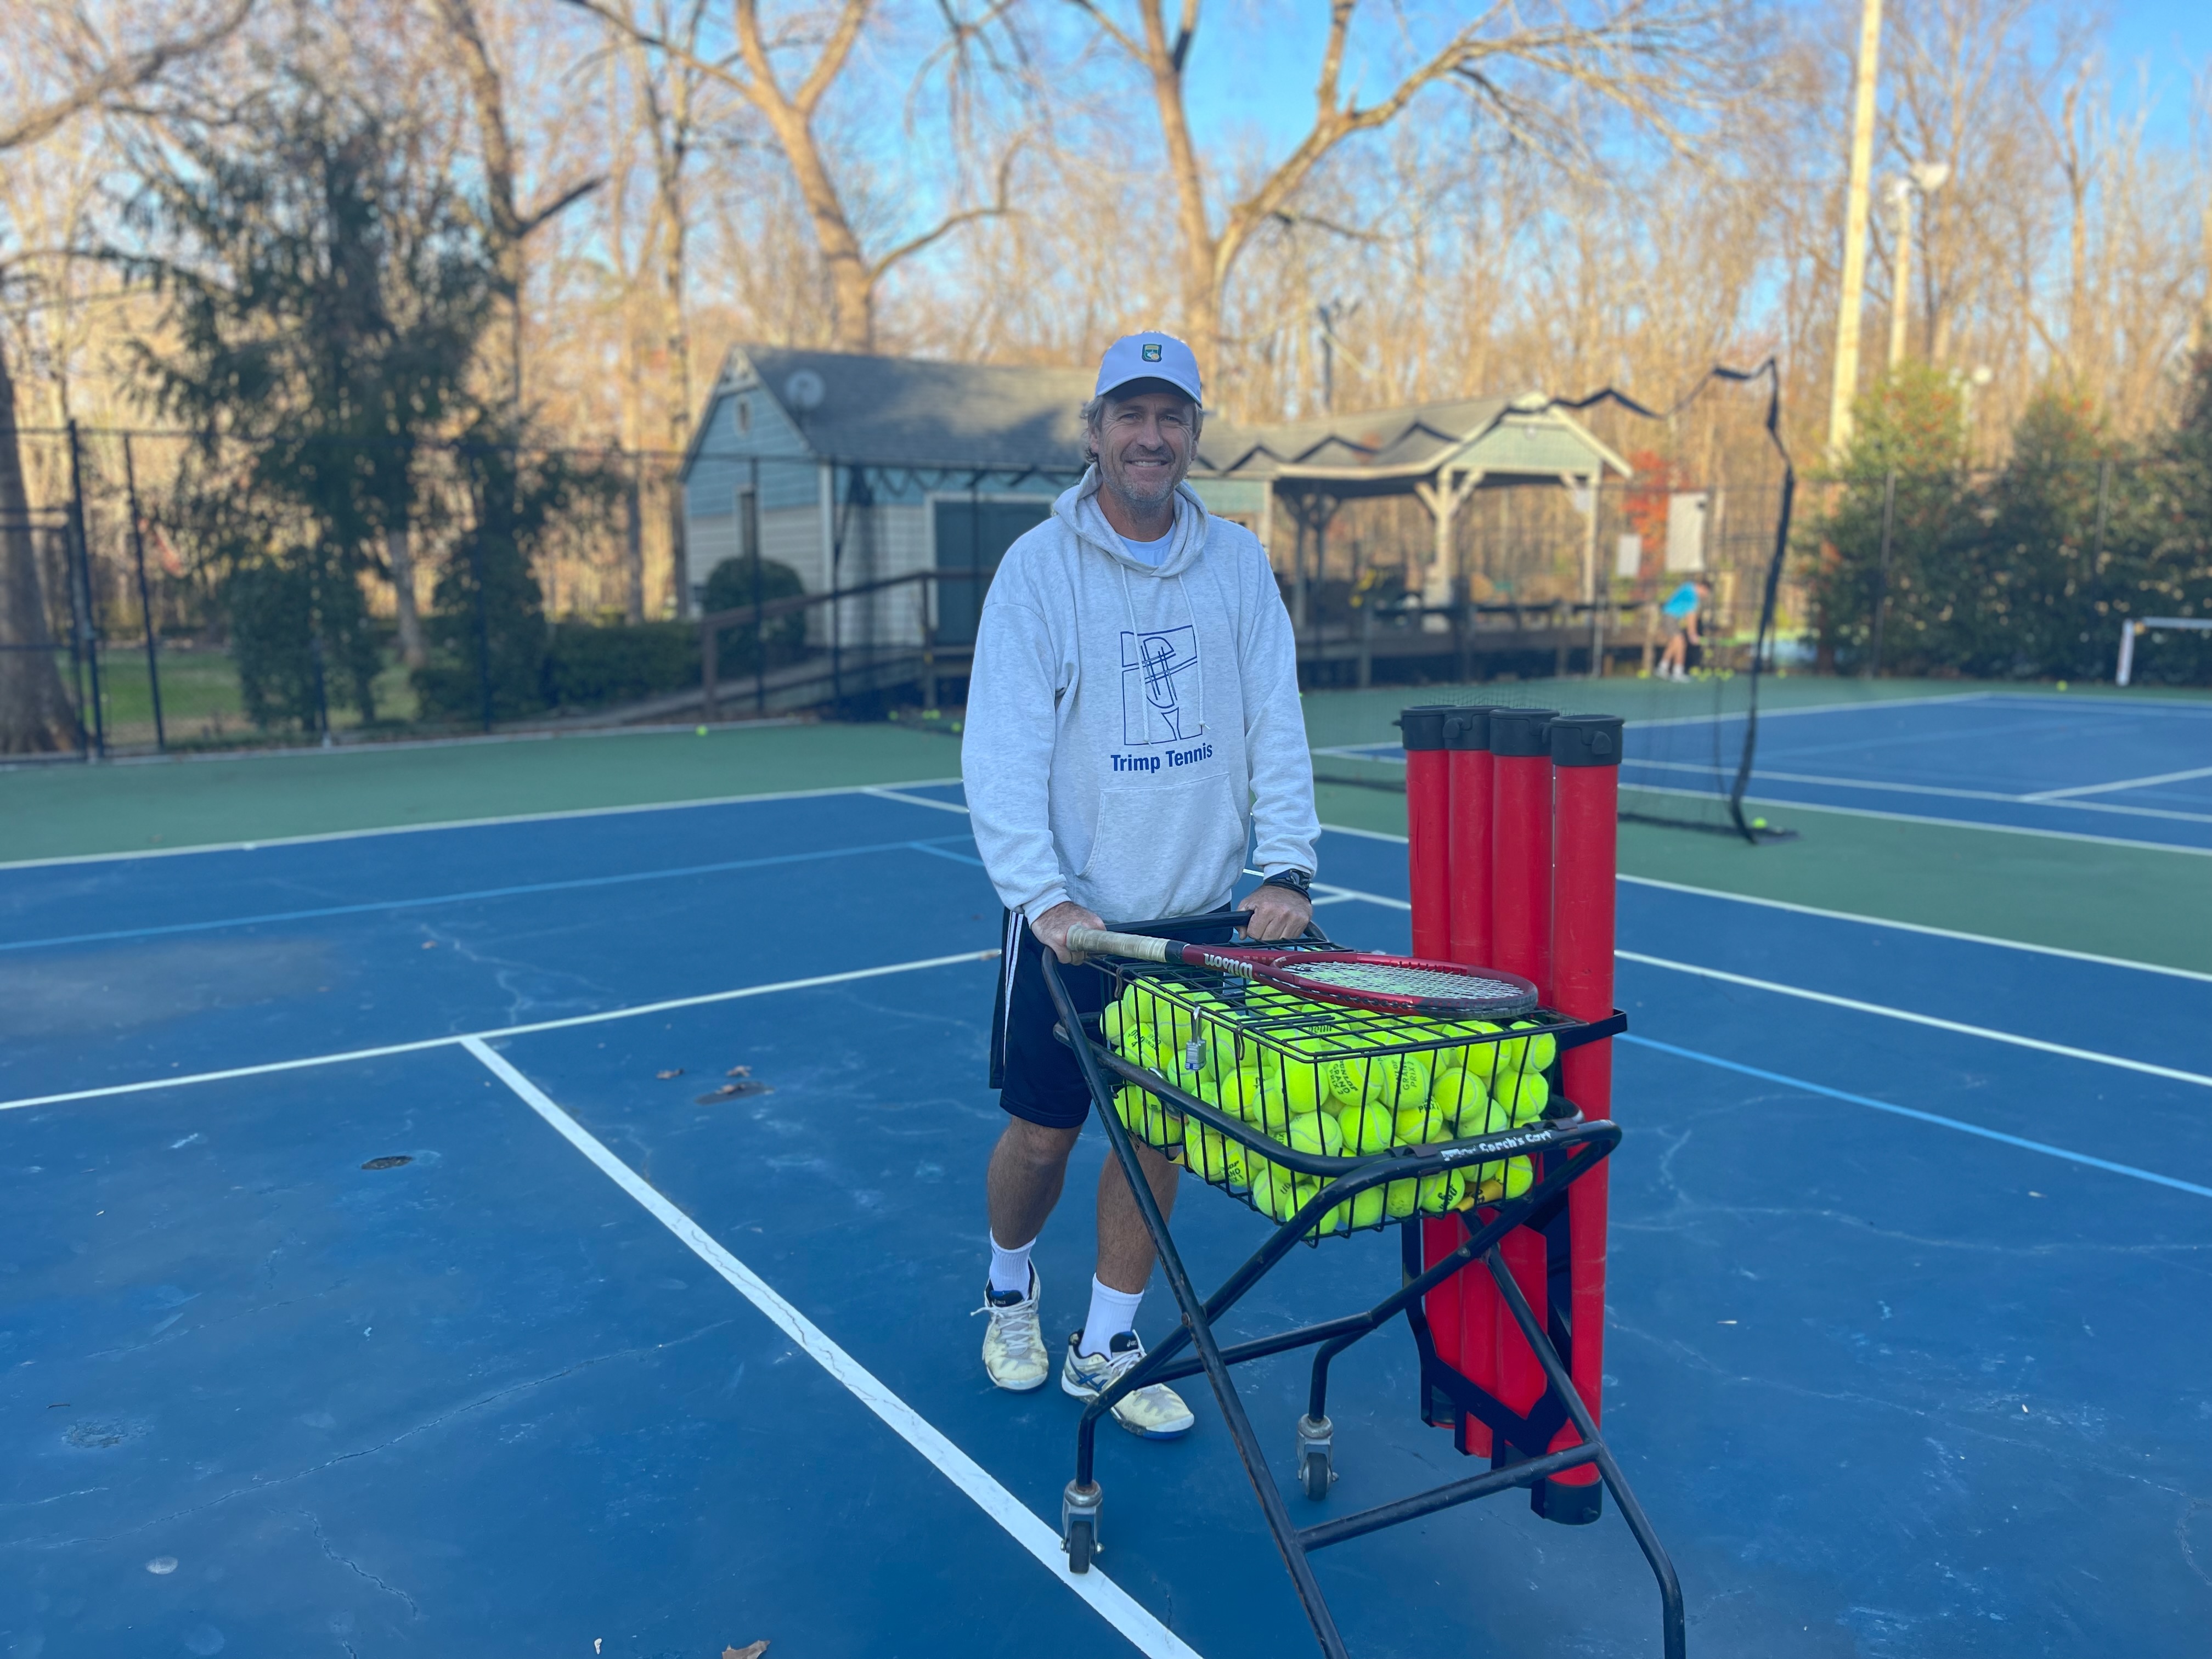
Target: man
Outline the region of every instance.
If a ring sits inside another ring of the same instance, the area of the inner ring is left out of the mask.
[[[1212,517],[1183,481],[1194,459],[1203,413],[1200,370],[1186,344],[1149,332],[1119,340],[1104,354],[1093,400],[1085,406],[1086,474],[1055,502],[1052,517],[1014,542],[995,574],[980,619],[963,739],[963,770],[976,844],[1007,911],[992,1074],[1008,1119],[988,1168],[990,1248],[984,1366],[998,1387],[1028,1391],[1048,1378],[1031,1248],[1055,1203],[1091,1102],[1072,1053],[1056,1041],[1041,951],[1067,963],[1070,927],[1226,910],[1255,826],[1264,884],[1249,897],[1250,938],[1295,938],[1311,919],[1307,891],[1318,831],[1290,624],[1264,552],[1249,531]],[[1143,1356],[1133,1319],[1154,1262],[1154,1249],[1118,1160],[1109,1157],[1098,1183],[1097,1267],[1084,1325],[1069,1337],[1060,1374],[1066,1393],[1093,1399]],[[1154,1384],[1116,1402],[1115,1418],[1133,1433],[1163,1439],[1187,1433],[1194,1419],[1172,1389]],[[1172,1210],[1178,1170],[1158,1152],[1139,1148],[1146,1179],[1163,1215]],[[1076,967],[1067,987],[1086,1012],[1102,1006],[1103,976]]]

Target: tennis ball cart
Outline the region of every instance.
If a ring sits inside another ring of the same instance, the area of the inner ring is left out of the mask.
[[[1672,1564],[1599,1429],[1607,1161],[1622,1136],[1608,1115],[1610,1039],[1626,1027],[1611,1002],[1613,817],[1610,787],[1554,786],[1552,744],[1566,753],[1556,771],[1615,773],[1620,722],[1555,720],[1545,711],[1453,710],[1462,742],[1472,713],[1491,763],[1489,715],[1543,715],[1543,730],[1498,734],[1506,747],[1544,743],[1542,788],[1498,791],[1495,763],[1453,781],[1449,764],[1408,771],[1423,794],[1413,797],[1415,957],[1382,958],[1340,951],[1315,929],[1296,943],[1242,951],[1214,945],[1249,914],[1195,915],[1072,935],[1085,966],[1043,965],[1059,1021],[1154,1243],[1181,1326],[1085,1408],[1060,1518],[1070,1571],[1085,1573],[1102,1548],[1103,1494],[1095,1468],[1097,1426],[1116,1401],[1135,1389],[1205,1374],[1322,1653],[1348,1656],[1309,1559],[1315,1551],[1511,1490],[1528,1489],[1535,1512],[1565,1525],[1598,1521],[1607,1489],[1656,1578],[1666,1659],[1686,1654],[1681,1594]],[[1295,1493],[1318,1503],[1336,1480],[1329,1371],[1340,1354],[1403,1316],[1419,1356],[1419,1412],[1486,1470],[1357,1512],[1298,1525],[1237,1393],[1234,1366],[1311,1348],[1308,1403],[1291,1435]],[[1292,1329],[1224,1344],[1215,1328],[1265,1276],[1304,1247],[1395,1229],[1400,1241],[1399,1284],[1372,1306]],[[1209,1296],[1197,1291],[1142,1171],[1140,1146],[1276,1224],[1266,1241]],[[1544,891],[1484,904],[1486,936],[1451,937],[1452,851],[1462,853],[1458,883],[1497,890],[1541,867]],[[1468,817],[1485,817],[1483,880],[1468,869]],[[1602,866],[1601,902],[1553,896]],[[1431,732],[1425,711],[1407,710],[1409,758]],[[1541,829],[1540,857],[1522,843]]]

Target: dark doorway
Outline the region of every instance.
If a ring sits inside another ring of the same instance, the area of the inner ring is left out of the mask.
[[[1023,533],[1043,521],[1050,514],[1050,502],[1044,500],[1001,500],[942,498],[934,502],[935,565],[938,569],[994,571],[1007,548]],[[937,641],[941,645],[969,646],[974,642],[988,577],[939,583]]]

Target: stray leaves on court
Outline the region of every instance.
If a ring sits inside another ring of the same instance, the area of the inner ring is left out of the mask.
[[[684,1075],[685,1068],[678,1067],[661,1070],[656,1073],[656,1078],[660,1080],[670,1080]]]
[[[695,1103],[703,1104],[713,1103],[745,1095],[770,1092],[770,1086],[757,1080],[745,1079],[735,1082],[726,1083],[710,1091],[696,1097]]]
[[[748,1066],[739,1065],[729,1068],[725,1074],[727,1078],[750,1078],[751,1070]]]
[[[732,1647],[726,1648],[721,1659],[760,1659],[770,1645],[768,1640],[763,1639],[753,1643],[742,1650]]]

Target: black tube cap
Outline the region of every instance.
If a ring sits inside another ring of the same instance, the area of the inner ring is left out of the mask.
[[[1489,720],[1492,710],[1485,705],[1454,708],[1444,714],[1442,720],[1443,746],[1448,750],[1464,751],[1484,751],[1490,748]]]
[[[1581,768],[1618,766],[1621,762],[1623,721],[1620,717],[1607,715],[1571,715],[1554,720],[1549,728],[1551,755],[1556,766]]]
[[[1549,725],[1558,717],[1556,710],[1494,708],[1489,716],[1489,747],[1496,756],[1516,757],[1548,757],[1551,751],[1547,734]]]
[[[1437,750],[1446,747],[1443,721],[1446,714],[1455,711],[1455,705],[1414,705],[1403,709],[1397,723],[1401,728],[1402,746],[1408,750]]]

